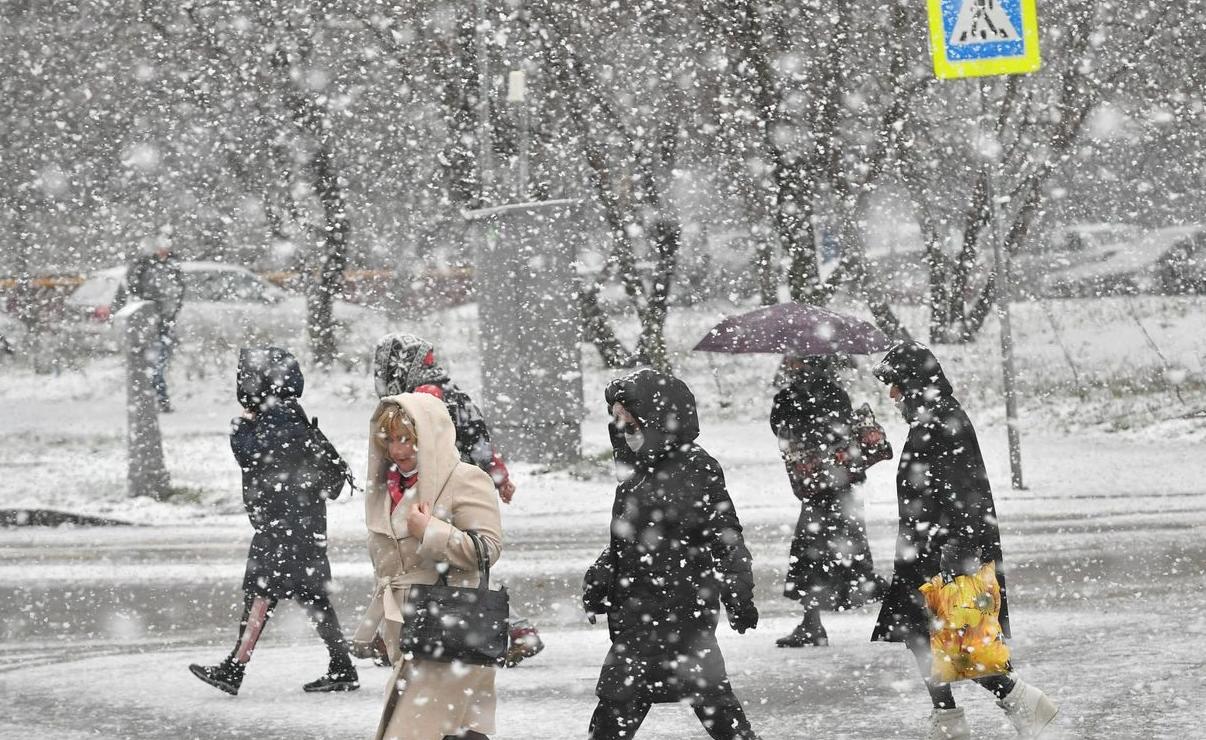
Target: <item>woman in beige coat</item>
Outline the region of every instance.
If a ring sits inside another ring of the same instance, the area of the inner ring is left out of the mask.
[[[386,642],[394,668],[375,738],[379,740],[437,740],[450,736],[481,740],[494,731],[495,700],[493,667],[470,666],[401,656],[399,637],[409,585],[435,583],[439,579],[438,564],[448,565],[448,584],[476,586],[479,580],[476,551],[465,530],[476,530],[486,546],[491,564],[500,554],[502,536],[497,498],[491,478],[474,465],[461,462],[455,443],[455,431],[444,404],[430,395],[409,393],[383,398],[371,420],[366,521],[369,532],[368,543],[376,578],[375,594],[364,623],[375,625],[384,617]]]

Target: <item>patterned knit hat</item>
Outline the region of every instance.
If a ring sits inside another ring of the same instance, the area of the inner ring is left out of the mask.
[[[388,334],[378,342],[374,357],[374,379],[376,393],[381,397],[413,392],[416,387],[426,384],[439,384],[448,380],[447,372],[435,361],[433,344],[412,334]]]

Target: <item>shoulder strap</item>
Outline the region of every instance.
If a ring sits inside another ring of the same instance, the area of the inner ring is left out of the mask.
[[[479,590],[488,590],[489,586],[489,575],[490,569],[484,543],[482,542],[479,534],[473,530],[465,530],[465,534],[469,536],[474,545],[477,557],[478,567],[481,577],[479,584]]]
[[[350,466],[322,431],[319,427],[317,415],[310,419],[311,432],[314,436],[314,441],[339,469],[346,483],[349,487],[353,496],[356,491],[364,491],[356,483]]]

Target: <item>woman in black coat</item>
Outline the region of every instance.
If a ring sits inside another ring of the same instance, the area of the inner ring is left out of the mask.
[[[596,691],[599,703],[589,726],[592,740],[632,739],[653,703],[689,701],[711,737],[752,739],[754,734],[732,689],[715,634],[721,602],[727,610],[730,626],[739,632],[755,628],[759,617],[752,596],[752,560],[742,538],[742,528],[726,488],[720,465],[694,441],[699,433],[695,399],[686,384],[673,376],[645,369],[610,383],[604,395],[614,420],[609,429],[620,482],[613,505],[610,543],[586,575],[584,601],[589,616],[605,612],[613,645],[602,668]]]
[[[328,593],[331,576],[326,537],[326,497],[314,484],[312,467],[306,457],[315,453],[307,443],[310,428],[299,400],[305,382],[296,359],[286,350],[272,347],[240,350],[237,384],[238,399],[244,411],[233,423],[231,449],[242,470],[244,506],[254,530],[243,581],[244,610],[236,645],[230,656],[217,666],[190,665],[190,670],[200,679],[230,694],[238,693],[246,666],[266,624],[280,599],[294,599],[306,609],[329,653],[328,673],[303,687],[306,692],[348,691],[359,688],[358,677]]]
[[[789,357],[784,360],[783,376],[787,382],[774,398],[769,424],[777,437],[793,492],[802,504],[791,545],[784,595],[800,603],[804,611],[802,621],[790,634],[775,641],[781,647],[822,646],[829,644],[820,614],[822,610],[843,610],[857,607],[877,597],[882,586],[875,575],[861,504],[854,495],[853,486],[864,481],[859,444],[854,437],[854,414],[848,394],[837,382],[834,362],[828,357],[803,358]]]
[[[931,738],[962,738],[971,736],[961,708],[956,708],[949,684],[930,682],[930,623],[919,586],[937,574],[974,574],[983,563],[994,562],[1001,595],[1000,624],[1005,637],[1010,635],[1004,564],[992,492],[973,425],[957,400],[937,359],[927,347],[906,341],[892,348],[873,372],[887,386],[911,429],[900,457],[897,479],[899,525],[893,577],[871,640],[905,643],[915,656],[932,698]],[[1035,737],[1050,722],[1058,709],[1041,691],[1010,675],[976,679],[976,683],[993,692],[1022,737]]]

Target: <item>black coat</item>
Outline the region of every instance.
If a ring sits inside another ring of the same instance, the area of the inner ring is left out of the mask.
[[[852,486],[866,480],[865,471],[835,461],[839,452],[856,461],[862,455],[854,435],[854,415],[849,397],[827,371],[798,374],[790,384],[775,395],[769,422],[778,439],[794,494],[801,500],[801,511],[791,545],[783,595],[814,608],[833,609],[852,609],[879,595],[882,583],[876,576],[860,502],[854,496]],[[802,451],[822,462],[813,470],[798,459]]]
[[[904,394],[900,407],[911,428],[900,458],[897,477],[899,526],[892,583],[883,604],[872,639],[902,642],[929,635],[929,623],[918,587],[942,570],[962,562],[964,572],[983,563],[995,561],[1002,599],[1000,622],[1005,635],[1009,636],[1008,607],[1003,559],[994,503],[984,462],[972,423],[955,398],[938,361],[928,349],[913,343],[904,343],[891,350],[874,372],[886,383],[900,387]]]
[[[833,379],[821,374],[806,374],[798,377],[774,396],[770,418],[770,426],[778,438],[781,451],[787,452],[799,448],[814,450],[829,463],[823,476],[818,476],[817,485],[841,490],[865,481],[866,477],[862,470],[851,471],[848,466],[836,466],[832,464],[835,455],[840,449],[854,460],[861,455],[857,442],[853,439],[854,414],[848,394]],[[797,487],[797,481],[793,478],[793,487]]]
[[[715,632],[722,601],[728,611],[731,625],[743,631],[756,625],[757,611],[753,601],[752,559],[742,539],[742,530],[718,463],[693,441],[699,432],[693,395],[681,380],[645,369],[612,383],[606,391],[608,406],[619,400],[641,423],[645,444],[633,454],[619,429],[610,428],[616,464],[628,477],[616,488],[609,545],[587,575],[585,601],[589,612],[607,614],[612,644],[597,685],[598,696],[623,702],[638,696],[658,703],[731,692]]]
[[[242,470],[244,506],[254,530],[243,584],[246,591],[278,598],[305,597],[324,593],[331,578],[327,553],[325,501],[317,492],[301,485],[299,478],[304,465],[304,443],[310,430],[305,413],[298,401],[304,382],[296,359],[284,350],[271,348],[240,351],[238,392],[241,405],[255,412],[255,419],[236,418],[231,438],[232,451]]]

